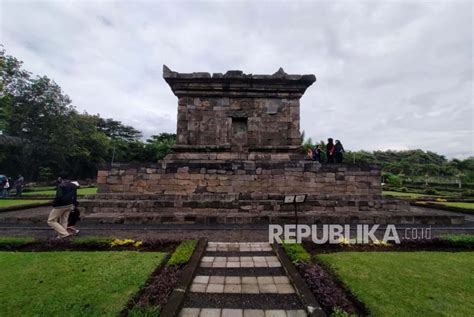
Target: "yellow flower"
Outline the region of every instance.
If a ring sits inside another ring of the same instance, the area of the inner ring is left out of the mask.
[[[135,241],[131,239],[126,239],[122,240],[118,239],[112,240],[111,247],[118,246],[122,246],[132,244],[136,243],[135,242]],[[139,246],[141,244],[140,242]]]
[[[375,245],[386,246],[391,246],[390,244],[382,240],[383,241],[376,239],[378,240],[373,241],[374,246]]]
[[[137,241],[134,243],[134,247],[138,247],[142,245],[143,243],[143,241]]]
[[[341,238],[340,240],[339,238],[339,244],[344,245],[349,245],[350,243],[350,241],[349,240],[345,238]]]

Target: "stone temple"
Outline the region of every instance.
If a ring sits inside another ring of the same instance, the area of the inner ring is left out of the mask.
[[[294,206],[283,204],[285,194],[307,194],[306,202],[298,205],[299,221],[303,223],[448,223],[459,221],[455,218],[430,216],[411,211],[408,202],[384,199],[381,194],[381,172],[379,167],[370,165],[323,164],[305,159],[305,154],[301,148],[300,119],[300,99],[308,88],[316,82],[315,75],[290,75],[280,69],[272,75],[259,75],[245,74],[241,71],[229,71],[225,73],[177,73],[164,66],[162,75],[178,99],[177,140],[172,153],[163,160],[155,163],[143,164],[115,163],[98,172],[98,194],[82,202],[89,219],[94,218],[101,222],[126,223],[229,223],[236,224],[259,223],[291,223],[294,219]]]

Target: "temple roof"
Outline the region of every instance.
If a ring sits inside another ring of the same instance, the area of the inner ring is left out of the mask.
[[[215,73],[211,74],[206,72],[180,73],[173,71],[165,65],[163,65],[163,77],[170,86],[173,92],[177,96],[225,96],[248,97],[294,97],[298,98],[302,96],[306,89],[316,81],[315,75],[311,74],[300,75],[298,74],[288,74],[281,68],[272,75],[246,74],[239,70],[229,70],[225,74],[219,73]]]

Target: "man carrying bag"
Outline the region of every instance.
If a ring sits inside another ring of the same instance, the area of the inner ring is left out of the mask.
[[[54,229],[58,234],[57,238],[61,239],[69,237],[71,234],[67,231],[68,221],[69,215],[73,207],[77,205],[77,189],[76,185],[69,181],[58,178],[58,184],[55,198],[53,202],[53,208],[51,211],[47,221],[48,225]]]

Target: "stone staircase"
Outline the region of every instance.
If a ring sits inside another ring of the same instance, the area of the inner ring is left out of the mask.
[[[156,224],[168,223],[235,224],[290,223],[294,221],[294,204],[283,204],[284,195],[280,194],[212,194],[208,193],[196,194],[153,194],[111,193],[109,194],[100,194],[81,200],[81,205],[85,210],[87,221],[101,223]],[[417,215],[411,212],[408,202],[384,198],[379,195],[317,195],[313,194],[308,196],[304,204],[298,204],[297,209],[300,223],[410,223],[417,222]],[[434,223],[439,220],[433,219],[422,220]]]
[[[202,260],[179,315],[181,317],[299,317],[308,316],[306,311],[295,292],[295,289],[270,245],[271,244],[254,242],[246,243],[231,243],[209,242],[207,246],[206,253]]]

